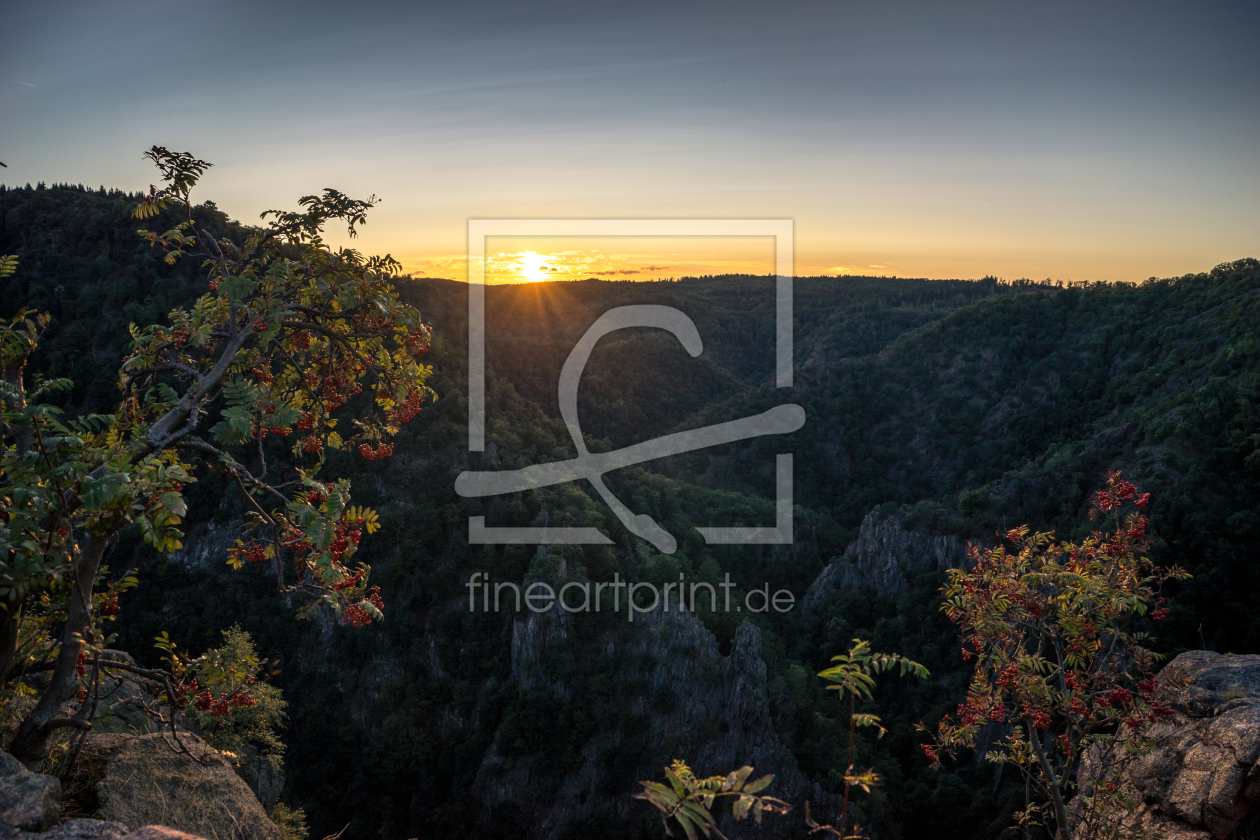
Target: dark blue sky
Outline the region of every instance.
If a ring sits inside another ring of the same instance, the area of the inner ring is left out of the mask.
[[[202,194],[244,220],[324,186],[385,196],[362,241],[363,248],[392,252],[417,269],[454,274],[468,217],[790,217],[796,220],[798,270],[938,276],[998,275],[1113,280],[1177,274],[1255,253],[1260,223],[1260,70],[1251,41],[1260,29],[1260,3],[878,3],[844,0],[786,3],[268,3],[176,2],[38,3],[5,10],[0,84],[0,178],[9,183],[65,181],[139,188],[154,180],[139,151],[156,142],[214,161]]]

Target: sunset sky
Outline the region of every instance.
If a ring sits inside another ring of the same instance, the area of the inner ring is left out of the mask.
[[[155,142],[214,162],[199,194],[245,222],[325,186],[383,198],[358,243],[367,252],[390,252],[415,272],[463,279],[469,218],[789,218],[795,221],[796,273],[1131,281],[1201,270],[1260,251],[1260,68],[1250,41],[1260,27],[1258,3],[861,2],[854,0],[792,2],[372,3],[129,2],[15,4],[4,11],[0,79],[0,181],[12,185],[43,180],[142,189],[156,179],[140,151]],[[490,242],[504,278],[601,276],[635,278],[772,269],[769,241],[640,241],[624,240]]]

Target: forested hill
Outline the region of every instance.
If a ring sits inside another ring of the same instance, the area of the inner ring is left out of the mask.
[[[16,189],[0,186],[0,254],[19,255],[21,270],[3,288],[3,314],[7,317],[23,306],[49,312],[53,317],[37,366],[59,370],[75,379],[74,403],[109,410],[115,400],[118,363],[128,346],[128,323],[155,323],[177,305],[188,305],[206,288],[198,266],[189,260],[166,266],[161,252],[148,246],[135,232],[141,228],[165,231],[179,222],[170,211],[141,222],[130,217],[141,196],[120,191],[65,185],[41,185]],[[196,208],[195,219],[218,236],[241,236],[244,230],[209,202]]]
[[[1195,576],[1176,592],[1156,645],[1260,653],[1260,405],[1260,262],[1242,259],[1201,274],[1125,286],[805,277],[796,281],[796,380],[790,391],[773,388],[773,280],[721,276],[668,283],[582,282],[487,289],[488,451],[466,452],[467,287],[445,280],[400,280],[401,290],[435,326],[432,385],[441,397],[404,429],[392,458],[369,462],[334,452],[334,468],[352,476],[356,501],[379,509],[384,527],[361,548],[386,601],[386,623],[362,630],[295,621],[256,568],[228,571],[222,555],[243,515],[240,497],[213,475],[191,487],[188,548],[160,558],[126,541],[109,560],[115,574],[139,565],[143,584],[121,600],[120,644],[144,661],[161,629],[192,650],[217,642],[218,630],[237,622],[255,634],[291,704],[286,801],[308,808],[316,837],[342,828],[353,837],[659,837],[661,824],[629,794],[673,757],[695,757],[698,772],[726,772],[725,760],[772,768],[796,792],[835,793],[844,764],[842,710],[813,675],[856,634],[929,665],[932,681],[880,684],[875,707],[891,733],[861,742],[859,761],[881,769],[888,783],[861,806],[876,837],[998,838],[1024,793],[988,767],[965,761],[934,773],[919,754],[910,724],[951,712],[964,693],[963,663],[939,608],[936,561],[907,567],[904,587],[886,587],[855,572],[863,550],[849,552],[862,524],[904,547],[953,546],[1021,523],[1073,533],[1081,528],[1087,495],[1115,468],[1150,492],[1159,559],[1184,564]],[[21,255],[20,271],[0,288],[5,316],[26,305],[53,311],[53,329],[31,363],[38,371],[76,378],[75,407],[109,411],[128,322],[156,319],[204,289],[191,264],[168,267],[136,237],[125,193],[55,188],[0,190],[0,252]],[[694,318],[706,350],[693,360],[669,334],[635,330],[601,340],[582,380],[578,410],[594,451],[797,402],[806,409],[806,425],[793,435],[682,455],[608,475],[609,487],[637,513],[648,513],[679,539],[679,551],[666,556],[626,533],[589,487],[568,485],[488,500],[459,499],[453,479],[462,469],[514,467],[574,456],[556,405],[556,377],[573,342],[604,310],[633,302],[673,305]],[[558,623],[469,611],[466,583],[473,570],[504,580],[721,580],[793,590],[799,607],[785,614],[700,613],[717,646],[699,629],[583,613]],[[794,453],[795,545],[788,547],[706,547],[695,526],[773,523],[774,454]],[[468,546],[468,516],[496,525],[588,525],[605,531],[614,546]],[[738,685],[742,712],[693,717]],[[800,601],[819,575],[843,582],[802,610]],[[199,216],[229,236],[235,224],[207,205]]]

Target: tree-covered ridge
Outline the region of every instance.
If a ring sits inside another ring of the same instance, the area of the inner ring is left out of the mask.
[[[721,579],[791,588],[799,598],[828,562],[843,556],[865,514],[880,506],[914,526],[988,541],[995,527],[1074,528],[1105,471],[1119,467],[1151,494],[1152,557],[1192,571],[1153,644],[1158,651],[1196,646],[1255,651],[1257,470],[1257,262],[1241,261],[1210,272],[1137,286],[1056,288],[984,282],[827,278],[797,280],[797,379],[791,393],[770,388],[772,281],[767,278],[710,278],[667,283],[586,282],[488,288],[488,452],[471,456],[466,450],[466,298],[459,282],[401,281],[400,294],[434,323],[431,385],[441,398],[398,435],[394,457],[367,462],[342,452],[329,454],[330,468],[351,478],[356,499],[381,511],[382,530],[361,552],[392,609],[376,633],[293,623],[250,581],[257,568],[228,576],[219,544],[244,517],[240,494],[212,476],[187,489],[191,509],[212,512],[190,526],[190,548],[175,558],[158,558],[124,540],[110,566],[139,565],[147,585],[122,596],[119,625],[129,648],[142,658],[156,633],[178,625],[180,645],[201,650],[237,621],[258,639],[260,654],[281,663],[277,680],[290,702],[288,801],[307,807],[317,837],[352,823],[348,834],[404,837],[522,836],[543,818],[487,780],[488,755],[533,779],[532,797],[556,790],[589,759],[601,772],[587,812],[570,811],[565,836],[656,837],[660,824],[627,808],[637,781],[730,736],[716,720],[661,748],[644,736],[654,718],[673,716],[718,685],[657,685],[649,653],[616,654],[644,641],[623,617],[578,615],[536,661],[537,679],[520,682],[515,615],[469,613],[466,581],[474,570],[512,581]],[[856,765],[875,768],[886,783],[863,802],[862,821],[879,836],[999,837],[1023,796],[993,770],[967,761],[939,774],[928,769],[908,724],[934,724],[965,695],[965,667],[940,606],[941,573],[924,570],[899,594],[841,589],[813,610],[757,616],[772,723],[806,779],[833,795],[843,788],[848,716],[812,677],[856,636],[925,664],[934,679],[881,686],[877,712],[890,734],[880,741],[859,733]],[[681,456],[608,476],[618,495],[680,537],[678,553],[662,556],[629,537],[587,487],[565,486],[494,499],[463,500],[452,492],[457,472],[573,457],[555,405],[556,376],[574,339],[610,306],[649,302],[676,306],[695,319],[707,351],[693,360],[669,337],[642,331],[601,341],[583,378],[579,409],[594,451],[798,401],[807,410],[807,425],[791,438]],[[18,241],[9,214],[40,191],[8,190],[2,253],[18,253],[40,273],[16,275],[2,288],[5,308],[47,300],[55,318],[32,367],[87,382],[103,364],[100,398],[115,401],[109,340],[124,341],[128,303],[202,289],[136,242],[103,258],[88,248],[54,276],[45,269],[71,243],[48,232],[66,225],[52,209]],[[705,547],[693,527],[773,521],[773,453],[795,452],[796,544],[789,549]],[[595,525],[615,539],[613,547],[469,547],[467,518],[479,514],[491,525]],[[746,614],[700,615],[727,652]],[[78,207],[105,208],[99,193],[45,190],[75,219]],[[136,225],[120,218],[112,235],[124,243]],[[68,300],[95,302],[57,311],[56,285]],[[139,289],[109,304],[115,281]],[[692,763],[699,776],[739,767]]]
[[[172,308],[189,305],[205,288],[201,268],[191,260],[167,266],[162,251],[150,247],[136,232],[145,226],[165,230],[179,223],[175,211],[166,211],[154,219],[138,220],[130,213],[144,194],[57,184],[47,187],[41,183],[36,187],[0,187],[0,252],[18,256],[22,269],[4,283],[0,316],[7,318],[24,306],[52,314],[43,352],[32,362],[40,370],[58,369],[74,380],[73,404],[108,411],[116,401],[116,363],[128,352],[128,323],[147,324],[161,322]],[[243,242],[247,231],[208,202],[193,209],[194,218],[216,236]]]
[[[1260,638],[1248,611],[1209,606],[1224,591],[1254,591],[1257,582],[1254,549],[1258,528],[1260,442],[1256,395],[1260,382],[1260,263],[1244,259],[1203,274],[1127,287],[1039,291],[963,309],[899,340],[866,364],[821,368],[806,377],[804,403],[811,414],[827,412],[831,423],[802,430],[814,439],[800,444],[817,473],[802,483],[806,492],[824,492],[838,519],[877,504],[935,502],[961,516],[952,528],[968,537],[1008,523],[1035,522],[1067,531],[1080,521],[1088,491],[1105,468],[1122,467],[1154,493],[1153,519],[1160,524],[1158,556],[1187,566],[1196,576],[1185,596],[1197,600],[1192,625],[1176,624],[1180,645],[1202,642],[1232,650],[1257,648]],[[1192,614],[1173,612],[1179,622]]]

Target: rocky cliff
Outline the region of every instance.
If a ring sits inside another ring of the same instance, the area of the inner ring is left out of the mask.
[[[1146,727],[1141,734],[1155,740],[1155,748],[1124,771],[1121,781],[1139,803],[1131,825],[1161,834],[1164,840],[1260,840],[1260,655],[1238,656],[1199,650],[1182,654],[1169,663],[1160,674],[1162,699],[1176,710],[1176,715]],[[1087,790],[1097,771],[1093,761],[1085,761],[1080,774],[1082,789]]]
[[[491,810],[509,807],[525,818],[519,822],[532,826],[530,837],[555,838],[565,829],[590,821],[645,816],[647,807],[631,798],[628,790],[609,791],[624,779],[609,779],[607,755],[623,749],[653,758],[634,768],[640,778],[660,779],[662,766],[672,758],[685,758],[701,774],[725,772],[747,764],[776,776],[770,792],[782,798],[826,802],[826,798],[808,784],[772,727],[759,629],[747,622],[739,626],[729,656],[722,656],[712,633],[693,614],[657,611],[639,616],[621,632],[608,634],[597,642],[603,653],[621,662],[611,694],[629,698],[632,727],[597,734],[580,751],[580,764],[558,778],[534,757],[513,760],[506,753],[502,728],[480,766],[473,794]],[[567,616],[535,614],[515,623],[512,646],[512,681],[565,697],[568,687],[554,676],[557,661],[573,655],[575,648]],[[779,825],[767,819],[756,837],[787,836],[798,821],[786,818]],[[752,835],[752,828],[728,818],[720,826],[731,840]]]
[[[880,596],[895,597],[907,588],[913,575],[925,571],[941,571],[962,566],[966,556],[966,545],[956,536],[935,534],[910,525],[906,513],[871,511],[862,520],[858,537],[846,550],[842,557],[825,567],[808,591],[801,607],[807,612],[838,588],[853,589],[871,586]]]

